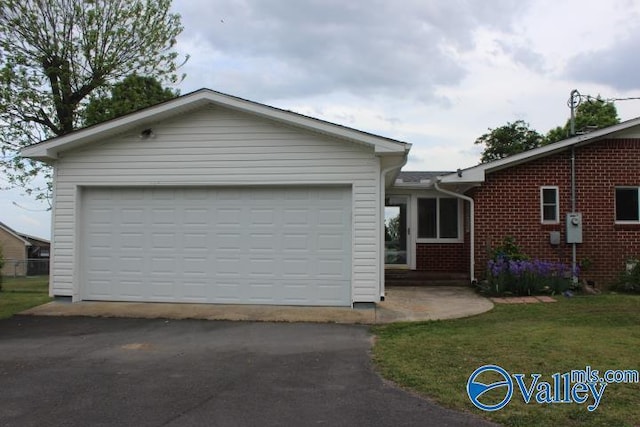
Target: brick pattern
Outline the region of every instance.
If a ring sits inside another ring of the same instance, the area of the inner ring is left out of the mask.
[[[416,270],[440,273],[462,273],[469,274],[470,245],[469,222],[469,213],[467,204],[465,201],[463,228],[464,238],[462,243],[416,243]]]
[[[553,261],[571,263],[571,245],[565,243],[565,216],[571,209],[571,190],[570,179],[571,155],[568,151],[488,174],[483,185],[467,192],[476,201],[476,275],[483,278],[490,248],[500,245],[505,236],[513,236],[520,247],[530,256]],[[583,277],[596,282],[598,286],[609,286],[624,268],[626,259],[640,256],[640,225],[615,225],[615,186],[640,186],[640,139],[618,139],[603,141],[576,148],[576,211],[583,214],[583,243],[577,245],[577,260],[589,259],[592,263],[591,267],[583,273]],[[558,186],[560,202],[560,224],[540,224],[540,186]],[[553,247],[549,241],[550,231],[560,231],[562,244]]]
[[[418,243],[416,255],[416,269],[421,271],[442,272],[468,272],[468,255],[465,255],[464,244],[460,243],[448,244],[443,243],[437,244],[432,244]]]

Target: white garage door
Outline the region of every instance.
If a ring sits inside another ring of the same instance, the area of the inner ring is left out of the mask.
[[[351,192],[349,187],[297,188],[275,188],[135,188],[85,189],[82,196],[81,253],[83,299],[92,300],[298,305],[351,305]]]

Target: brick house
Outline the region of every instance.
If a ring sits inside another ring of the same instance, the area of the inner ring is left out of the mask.
[[[571,264],[574,260],[572,239],[576,238],[581,243],[575,243],[575,262],[582,265],[586,260],[591,265],[581,273],[581,277],[595,281],[598,286],[609,286],[625,268],[627,260],[640,257],[640,118],[492,162],[450,173],[401,172],[393,189],[388,189],[387,204],[392,206],[402,199],[407,203],[407,262],[399,267],[427,274],[461,274],[470,279],[484,278],[489,250],[501,244],[506,236],[512,236],[527,255],[532,257]],[[575,209],[571,204],[575,193]]]

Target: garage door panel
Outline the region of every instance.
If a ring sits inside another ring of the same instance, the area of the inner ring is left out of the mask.
[[[263,233],[253,233],[249,234],[249,248],[251,252],[259,253],[270,252],[280,252],[277,247],[279,238],[275,234],[271,233],[261,232]]]
[[[183,272],[186,277],[207,277],[207,273],[209,269],[209,260],[205,257],[183,256]]]
[[[203,248],[206,248],[208,244],[207,239],[207,234],[202,232],[198,233],[193,233],[189,232],[182,235],[183,239],[183,247],[185,251],[190,251],[203,252]]]
[[[138,256],[122,256],[118,258],[117,263],[122,274],[139,276],[143,275],[141,267],[144,262],[143,258]],[[111,272],[111,269],[107,269],[105,265],[105,271]]]
[[[92,283],[92,290],[93,294],[97,297],[102,297],[106,298],[110,297],[113,291],[113,287],[110,278],[101,278],[98,276],[93,278]]]
[[[212,242],[208,243],[204,248],[211,247],[215,251],[222,251],[241,252],[241,241],[242,237],[241,233],[237,232],[230,232],[226,231],[222,232],[215,233],[215,237]]]
[[[84,286],[83,299],[252,304],[351,305],[351,193],[349,187],[335,188],[251,188],[232,189],[196,188],[146,189],[142,188],[98,189],[84,189],[82,204],[82,235],[87,237],[83,242],[82,271]]]
[[[185,301],[198,302],[207,302],[207,283],[203,282],[194,282],[189,280],[185,278],[185,280],[181,282],[180,286],[181,300],[187,302]]]
[[[143,289],[142,285],[143,281],[141,275],[137,275],[133,274],[135,275],[130,275],[125,279],[120,280],[112,284],[113,288],[112,293],[132,300],[142,300],[143,296],[140,290]]]

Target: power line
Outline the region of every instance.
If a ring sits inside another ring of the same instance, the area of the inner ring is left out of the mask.
[[[33,209],[25,207],[21,205],[14,201],[12,201],[12,204],[17,207],[27,211],[34,212],[46,212],[50,210],[51,209]]]
[[[574,108],[583,100],[590,102],[596,101],[597,102],[607,103],[611,103],[619,101],[623,101],[640,100],[640,96],[636,97],[615,97],[603,98],[599,96],[595,97],[591,95],[586,95],[580,94],[577,90],[573,90],[570,98],[568,102],[569,107],[571,107],[573,103]]]

